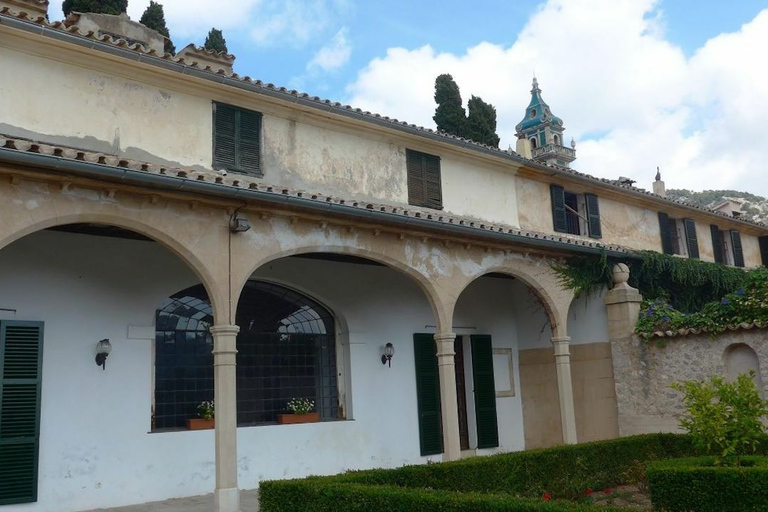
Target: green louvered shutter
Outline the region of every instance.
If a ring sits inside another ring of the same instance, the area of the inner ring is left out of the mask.
[[[43,342],[43,324],[39,322],[1,321],[0,326],[0,505],[33,502],[37,501],[37,486]]]
[[[683,219],[685,236],[686,236],[686,241],[688,252],[688,258],[699,259],[700,256],[699,253],[697,236],[695,226],[695,222],[691,219]]]
[[[239,108],[238,113],[237,134],[237,167],[240,171],[253,175],[262,176],[260,164],[260,143],[262,116],[260,113]]]
[[[734,265],[737,267],[744,267],[745,265],[743,250],[741,239],[739,231],[735,230],[731,230],[730,233],[732,244],[733,249]]]
[[[238,170],[236,160],[236,115],[237,109],[231,106],[219,103],[213,103],[213,109],[214,131],[213,136],[214,140],[213,165],[214,169],[224,169],[230,171],[234,171]]]
[[[487,335],[471,335],[471,345],[473,372],[475,409],[477,428],[478,448],[490,448],[499,446],[496,404],[496,397],[493,364],[492,337]]]
[[[214,135],[213,167],[217,169],[225,169],[229,171],[246,173],[261,176],[260,155],[262,114],[257,112],[239,108],[220,103],[214,103]]]
[[[416,386],[418,410],[420,446],[421,455],[432,455],[442,453],[443,449],[439,379],[435,340],[433,334],[424,334],[416,333],[414,337],[414,353],[416,373]]]
[[[564,188],[558,185],[553,184],[550,186],[551,196],[551,200],[553,219],[553,225],[554,231],[566,233],[568,229],[565,203]]]
[[[408,184],[409,205],[420,206],[437,209],[442,209],[440,157],[412,150],[406,150],[406,160]]]
[[[761,254],[762,262],[764,266],[768,267],[768,236],[759,237],[759,245]]]
[[[723,248],[723,240],[722,233],[717,225],[710,225],[714,259],[716,263],[725,263]]]
[[[591,194],[584,194],[587,214],[589,236],[593,238],[601,238],[601,227],[598,196]]]
[[[662,246],[663,254],[673,254],[674,250],[672,240],[672,233],[670,229],[670,225],[669,218],[668,214],[662,212],[658,212],[659,226]]]

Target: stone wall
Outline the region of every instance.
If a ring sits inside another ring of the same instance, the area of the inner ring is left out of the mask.
[[[669,387],[674,382],[693,379],[703,379],[716,374],[732,377],[747,369],[757,369],[757,382],[762,391],[764,397],[768,397],[768,387],[763,383],[768,383],[768,330],[754,329],[750,330],[729,331],[715,338],[705,334],[683,336],[672,338],[656,338],[649,343],[634,336],[611,341],[614,374],[619,420],[619,431],[621,436],[652,432],[678,432],[678,416],[682,411],[681,395]]]

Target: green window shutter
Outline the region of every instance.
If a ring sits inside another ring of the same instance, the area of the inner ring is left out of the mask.
[[[43,343],[43,324],[39,322],[1,321],[0,326],[0,505],[33,502],[37,501],[37,487]]]
[[[695,222],[691,219],[683,219],[686,242],[688,250],[688,258],[699,259],[699,253],[697,236],[695,226]]]
[[[602,234],[601,231],[601,227],[598,196],[591,194],[584,194],[585,199],[588,223],[588,228],[589,236],[593,238],[601,238]]]
[[[261,159],[260,154],[260,143],[262,116],[260,113],[252,111],[240,109],[238,112],[237,133],[237,166],[240,171],[255,175],[262,176],[260,164]]]
[[[213,155],[213,167],[217,169],[223,169],[231,171],[238,171],[236,159],[236,108],[231,106],[219,103],[213,103],[214,148]]]
[[[731,230],[730,233],[732,244],[733,249],[734,265],[737,267],[744,267],[745,263],[743,253],[743,249],[740,235],[739,231],[735,230]]]
[[[214,138],[213,165],[215,169],[225,169],[229,171],[246,173],[261,176],[261,154],[260,156],[262,114],[260,113],[220,103],[213,103],[214,123]]]
[[[661,238],[662,248],[664,254],[673,254],[674,250],[672,240],[672,233],[670,229],[670,225],[669,218],[668,214],[662,212],[658,212],[659,225]]]
[[[764,266],[768,267],[768,236],[759,237],[759,245],[761,254],[762,262]]]
[[[437,156],[406,149],[407,182],[409,199],[409,205],[420,206],[437,209],[442,209],[440,158]]]
[[[422,455],[431,455],[443,453],[442,429],[440,401],[439,376],[434,335],[416,333],[414,337],[414,353],[416,373],[416,386],[418,409],[420,449]]]
[[[559,232],[567,232],[567,221],[565,205],[564,188],[558,185],[553,184],[550,186],[551,196],[551,201],[553,217],[553,223],[554,231]]]
[[[723,239],[722,234],[717,225],[710,225],[714,259],[716,263],[725,263],[723,248]]]
[[[490,448],[499,446],[494,373],[493,366],[492,339],[489,335],[471,335],[471,345],[473,372],[475,409],[477,428],[478,448]]]

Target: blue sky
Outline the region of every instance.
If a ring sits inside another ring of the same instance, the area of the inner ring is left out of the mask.
[[[630,176],[647,187],[658,164],[669,186],[698,189],[719,187],[740,188],[768,196],[768,150],[757,135],[768,112],[768,73],[758,66],[768,45],[768,0],[549,0],[421,1],[385,0],[164,0],[166,16],[177,49],[191,42],[201,43],[211,25],[223,29],[238,73],[431,127],[433,78],[444,71],[455,75],[465,101],[474,93],[497,106],[502,147],[514,143],[514,127],[526,106],[533,72],[537,74],[547,101],[577,142],[576,169],[604,177]],[[129,0],[129,15],[138,20],[149,0]],[[54,5],[50,18],[61,16]]]

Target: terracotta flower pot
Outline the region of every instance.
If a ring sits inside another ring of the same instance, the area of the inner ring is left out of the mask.
[[[306,423],[319,422],[319,412],[311,412],[304,414],[278,414],[278,424],[291,424]]]
[[[211,429],[215,428],[215,419],[210,419],[194,418],[192,419],[187,419],[187,428],[190,430],[198,430]]]

